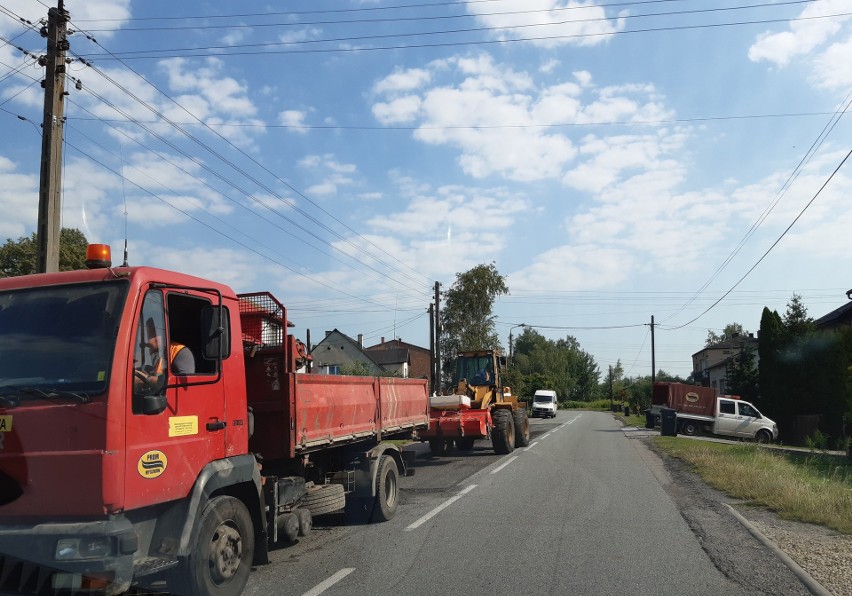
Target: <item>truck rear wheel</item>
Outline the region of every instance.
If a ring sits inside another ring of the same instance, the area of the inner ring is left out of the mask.
[[[446,454],[449,450],[453,440],[439,439],[430,439],[429,442],[430,449],[433,455],[442,455]]]
[[[373,517],[373,521],[388,521],[393,517],[397,509],[399,501],[399,484],[398,467],[396,462],[392,456],[385,454],[380,458],[376,476],[376,501],[374,506]]]
[[[492,445],[496,454],[505,454],[510,453],[514,450],[515,444],[515,425],[510,411],[505,409],[497,409],[492,412],[493,428],[491,433]]]
[[[697,436],[700,432],[700,427],[698,423],[694,421],[689,420],[685,420],[681,426],[681,434],[688,436]]]
[[[515,443],[516,447],[525,447],[529,445],[530,441],[530,434],[529,421],[525,410],[521,409],[517,409],[512,412],[515,435]]]
[[[345,493],[343,485],[337,484],[326,484],[324,485],[316,485],[306,488],[306,493],[301,503],[301,507],[307,509],[314,517],[320,515],[341,510],[344,508],[346,500]]]
[[[255,542],[253,524],[248,510],[240,500],[230,496],[219,496],[211,500],[206,506],[201,514],[197,546],[189,556],[185,564],[183,577],[186,591],[195,596],[217,595],[222,596],[237,596],[243,592],[248,580],[253,559]]]

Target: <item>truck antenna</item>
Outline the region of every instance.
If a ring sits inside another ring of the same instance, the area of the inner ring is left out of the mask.
[[[121,177],[124,208],[124,247],[122,268],[129,266],[128,261],[128,216],[126,195],[125,178],[123,174],[124,164],[123,151],[123,147],[119,142],[120,153],[122,164],[122,173]]]

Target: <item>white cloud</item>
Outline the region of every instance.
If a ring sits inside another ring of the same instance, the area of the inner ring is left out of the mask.
[[[464,173],[475,178],[498,175],[510,180],[525,182],[562,179],[577,155],[576,142],[569,136],[576,130],[555,128],[559,124],[591,124],[603,122],[638,122],[659,120],[672,115],[653,85],[637,84],[595,88],[587,71],[573,72],[571,80],[546,86],[538,85],[531,74],[497,63],[486,53],[474,57],[456,58],[430,64],[430,86],[423,87],[416,95],[409,92],[402,95],[388,93],[385,101],[379,100],[373,106],[374,116],[384,124],[407,124],[417,126],[413,138],[437,146],[446,145],[459,149],[458,163]]]
[[[477,15],[477,20],[487,27],[494,29],[492,36],[501,40],[522,39],[530,39],[532,44],[544,47],[555,47],[568,44],[582,46],[592,46],[605,42],[615,33],[625,28],[624,13],[614,18],[607,17],[606,7],[593,1],[586,2],[571,0],[507,0],[500,3],[498,11],[489,3],[467,3],[466,8],[472,14]]]
[[[794,57],[808,53],[832,36],[841,28],[840,23],[849,17],[817,18],[816,17],[841,13],[849,6],[844,0],[823,0],[807,5],[801,12],[798,20],[790,21],[789,31],[775,33],[768,31],[758,35],[757,41],[749,48],[749,58],[755,62],[765,60],[785,67]]]
[[[279,113],[278,118],[279,123],[290,128],[291,130],[304,134],[308,132],[308,128],[305,127],[305,120],[308,114],[304,111],[294,110],[284,110]]]
[[[325,176],[323,180],[310,186],[306,190],[307,195],[322,196],[336,195],[341,186],[351,186],[357,183],[353,176],[357,173],[357,166],[350,163],[342,163],[336,160],[333,154],[325,154],[323,155],[312,155],[306,156],[298,162],[300,167],[310,170],[315,170],[318,174]]]
[[[398,70],[392,74],[385,77],[374,85],[373,91],[379,94],[384,93],[407,92],[412,91],[425,85],[431,80],[431,71],[421,68],[413,68],[405,70]]]
[[[812,74],[812,80],[820,87],[845,91],[852,85],[852,61],[848,60],[852,52],[852,38],[845,41],[832,44],[823,52],[813,60],[814,70]]]

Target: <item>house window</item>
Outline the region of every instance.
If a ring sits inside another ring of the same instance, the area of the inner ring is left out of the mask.
[[[325,368],[325,374],[330,375],[339,375],[340,373],[340,366],[338,365],[327,365],[323,368]]]

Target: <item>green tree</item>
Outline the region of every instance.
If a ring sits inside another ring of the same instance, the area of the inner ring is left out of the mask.
[[[552,389],[557,392],[560,401],[589,401],[596,397],[600,373],[593,357],[581,349],[578,341],[572,335],[555,341],[546,338],[534,329],[527,326],[515,341],[513,370],[522,380],[526,393],[521,395],[532,395],[536,389]]]
[[[723,331],[721,334],[717,334],[714,330],[708,328],[708,334],[705,343],[705,347],[709,347],[731,339],[736,336],[742,336],[748,333],[740,323],[730,323],[725,326]]]
[[[758,368],[755,364],[755,351],[752,346],[746,345],[729,361],[726,372],[727,384],[729,392],[751,402],[756,402],[759,395],[759,373]]]
[[[20,237],[16,242],[9,238],[4,245],[0,247],[0,277],[10,277],[35,273],[37,266],[37,234],[33,233],[30,237]],[[62,228],[60,233],[59,260],[59,271],[66,271],[85,268],[85,261],[87,241],[83,233],[76,229]]]
[[[456,356],[460,351],[473,350],[501,349],[499,338],[495,328],[493,309],[494,302],[497,297],[509,293],[504,276],[500,275],[492,262],[488,265],[478,265],[463,273],[457,274],[455,283],[446,291],[444,305],[440,314],[442,329],[440,345],[444,362],[443,367],[445,378],[451,373]]]

